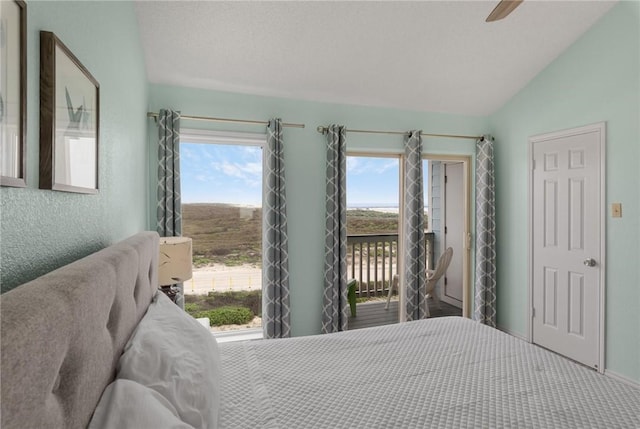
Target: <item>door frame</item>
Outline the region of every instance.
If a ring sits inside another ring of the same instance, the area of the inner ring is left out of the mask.
[[[464,196],[465,177],[464,162],[458,161],[442,161],[443,171],[441,183],[442,194],[444,198],[442,206],[443,217],[445,229],[447,229],[448,217],[447,203],[449,191],[447,190],[448,178],[451,175],[447,173],[448,165],[462,164],[462,175],[461,179],[462,189],[462,195],[463,211],[465,194]],[[445,272],[442,285],[441,301],[452,304],[446,300],[450,299],[454,300],[455,298],[446,298],[444,291],[447,288],[445,282],[447,277]],[[445,231],[444,236],[444,240],[441,241],[440,254],[444,252],[449,245],[447,238],[447,234]],[[463,228],[462,235],[465,242],[457,244],[462,244],[461,248],[465,248],[465,254],[468,246],[468,237],[464,229],[468,230],[468,228]],[[465,226],[464,212],[461,213],[462,225]],[[464,277],[464,266],[461,266],[461,270]],[[462,290],[464,295],[464,279],[463,280]],[[464,306],[464,297],[460,304]],[[453,197],[456,197],[455,193],[452,193]],[[454,253],[454,259],[456,256],[454,251]],[[464,253],[461,257],[464,258]]]
[[[600,223],[599,227],[600,231],[600,278],[598,334],[598,373],[604,373],[605,359],[605,332],[606,262],[606,222],[607,218],[606,191],[606,121],[583,126],[530,136],[528,140],[528,208],[527,212],[528,234],[528,282],[527,306],[528,316],[526,321],[528,337],[527,341],[533,344],[533,260],[534,250],[533,211],[534,203],[533,198],[534,144],[550,140],[595,132],[599,132],[600,166]]]
[[[421,156],[422,160],[463,162],[463,223],[465,230],[463,237],[465,237],[464,250],[462,262],[463,266],[463,292],[462,317],[471,318],[472,314],[471,254],[472,250],[471,218],[472,176],[471,172],[472,164],[472,155],[434,154],[423,152]],[[399,158],[399,217],[400,227],[403,228],[404,192],[404,152],[398,151],[383,151],[361,150],[346,150],[346,156],[365,156],[395,158]],[[406,290],[404,286],[403,258],[398,258],[399,287],[399,322],[404,322],[406,318]],[[398,248],[403,249],[402,234],[399,230]]]
[[[471,318],[472,313],[471,309],[472,305],[471,284],[471,194],[472,185],[471,166],[472,157],[469,155],[449,155],[422,153],[422,160],[448,162],[459,162],[463,163],[463,224],[464,228],[463,235],[465,238],[463,247],[465,251],[462,256],[462,277],[463,281],[462,290],[463,294],[462,307],[462,317]]]

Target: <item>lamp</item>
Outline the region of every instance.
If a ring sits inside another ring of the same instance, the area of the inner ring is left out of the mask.
[[[158,281],[161,290],[178,305],[182,306],[182,295],[180,290],[173,285],[184,282],[192,277],[192,239],[187,237],[161,237],[159,247],[159,277]]]

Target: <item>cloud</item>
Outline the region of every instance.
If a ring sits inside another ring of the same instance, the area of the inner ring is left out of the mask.
[[[347,157],[346,166],[348,174],[349,173],[358,174],[358,165],[360,164],[360,160],[358,158],[354,157]]]
[[[392,160],[387,160],[387,162],[383,163],[380,165],[378,165],[375,171],[376,173],[381,174],[392,168],[396,168],[399,166],[399,162],[396,158]]]
[[[182,197],[185,202],[220,202],[235,203],[260,204],[262,191],[262,149],[255,147],[248,147],[233,145],[190,143],[181,145],[181,150],[183,161],[181,174],[183,179]]]
[[[208,159],[215,159],[215,156],[212,154],[207,150],[203,150],[202,152],[201,150],[201,155],[207,158]]]
[[[249,186],[255,187],[261,185],[262,173],[262,164],[257,162],[248,162],[244,163],[224,161],[222,162],[215,162],[211,164],[213,168],[227,176],[237,178],[241,180]]]
[[[399,159],[392,158],[357,157],[349,156],[347,159],[347,172],[354,175],[369,174],[382,174],[391,169],[398,168],[399,164]]]
[[[194,153],[193,152],[190,148],[183,145],[180,149],[180,154],[181,158],[190,159],[194,159],[196,158]]]

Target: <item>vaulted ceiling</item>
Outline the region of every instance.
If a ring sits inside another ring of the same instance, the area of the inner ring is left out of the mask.
[[[506,19],[492,23],[484,22],[497,1],[295,1],[291,2],[251,1],[136,1],[136,9],[149,80],[155,83],[301,99],[425,111],[487,116],[500,107],[575,41],[616,3],[612,1],[544,1],[526,0]]]

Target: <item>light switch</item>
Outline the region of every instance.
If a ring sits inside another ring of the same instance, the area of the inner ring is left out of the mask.
[[[621,203],[612,203],[611,210],[613,219],[614,218],[618,218],[622,217],[622,212]]]

